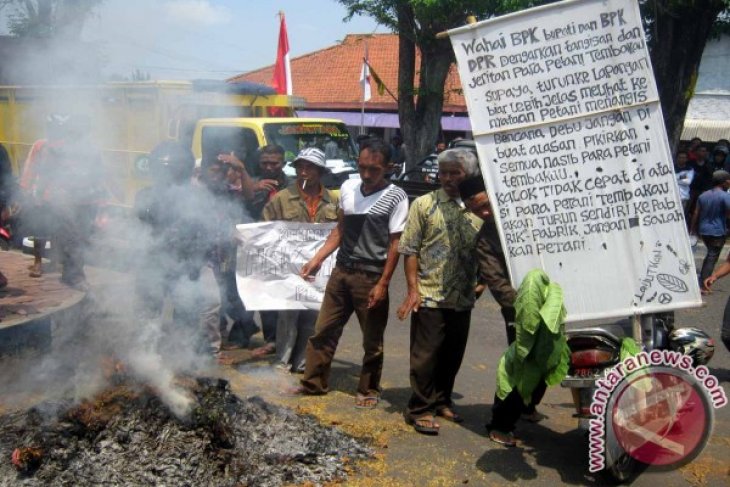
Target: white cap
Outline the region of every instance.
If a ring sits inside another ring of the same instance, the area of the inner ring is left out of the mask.
[[[309,147],[301,150],[291,165],[296,165],[297,161],[304,160],[309,162],[327,171],[326,158],[324,153],[319,149],[315,147]]]

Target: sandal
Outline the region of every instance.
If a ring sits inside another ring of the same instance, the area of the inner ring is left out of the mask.
[[[454,423],[461,423],[464,421],[463,417],[456,412],[450,407],[446,406],[436,411],[436,415],[444,418],[445,419]]]
[[[235,364],[236,360],[232,357],[228,355],[221,352],[219,352],[215,354],[214,353],[217,364],[223,366],[230,366]]]
[[[516,442],[514,436],[511,432],[506,433],[495,430],[491,430],[489,433],[489,438],[494,442],[502,445],[508,447],[516,447]]]
[[[406,422],[413,427],[416,432],[426,435],[438,435],[439,433],[440,426],[435,420],[433,415],[428,414],[418,418],[414,418],[408,415],[406,417]]]
[[[42,269],[42,265],[40,264],[33,264],[33,265],[29,267],[29,276],[32,278],[38,278],[42,277],[43,274]]]
[[[375,409],[378,404],[380,399],[378,395],[370,395],[366,396],[358,393],[355,402],[355,409]]]
[[[221,349],[226,351],[243,349],[247,348],[247,346],[237,342],[227,342],[221,346]]]
[[[285,389],[281,391],[281,395],[285,397],[291,397],[314,396],[318,396],[326,394],[323,392],[312,392],[308,389],[301,385],[297,386],[291,387]]]
[[[261,358],[274,353],[275,351],[275,345],[271,343],[268,343],[264,345],[255,349],[251,352],[251,356],[255,358]]]

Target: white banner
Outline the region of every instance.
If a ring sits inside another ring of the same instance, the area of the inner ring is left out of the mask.
[[[314,281],[310,283],[299,277],[300,268],[313,257],[316,252],[324,243],[336,223],[317,224],[276,221],[238,225],[237,229],[244,243],[239,246],[237,262],[237,287],[247,310],[276,310],[319,309],[323,296],[324,289],[335,262],[336,252],[331,255],[323,264]]]
[[[633,0],[570,0],[507,15],[450,31],[483,173],[495,212],[513,283],[517,287],[530,269],[541,268],[564,287],[569,321],[647,313],[701,305],[700,294],[658,97],[637,3]]]

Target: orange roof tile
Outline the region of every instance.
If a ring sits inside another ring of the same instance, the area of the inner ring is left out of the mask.
[[[357,109],[361,108],[362,92],[359,82],[366,41],[368,48],[369,64],[392,93],[397,96],[398,62],[398,34],[349,34],[340,44],[291,59],[293,95],[305,98],[308,108],[327,109]],[[461,92],[461,85],[455,64],[451,69],[445,85],[444,112],[466,112],[465,101]],[[372,99],[365,104],[366,109],[397,111],[397,103],[386,91],[381,96],[377,91],[376,83],[371,79]],[[270,85],[274,66],[272,65],[233,77],[227,81],[249,81]],[[421,57],[417,56],[416,71]]]

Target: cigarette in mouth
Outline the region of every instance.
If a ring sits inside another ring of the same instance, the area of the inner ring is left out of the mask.
[[[302,186],[302,190],[305,190],[306,188],[307,180],[305,180],[307,179],[303,180]]]

